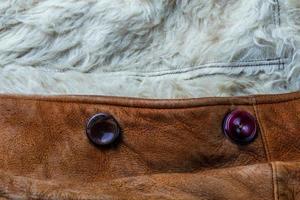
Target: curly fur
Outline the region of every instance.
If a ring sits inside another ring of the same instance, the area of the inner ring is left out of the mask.
[[[116,0],[1,0],[0,5],[0,92],[5,93],[40,94],[91,94],[117,96],[127,96],[151,98],[181,98],[215,96],[229,96],[268,93],[280,93],[300,90],[300,60],[299,56],[300,36],[300,4],[298,0],[217,0],[198,1],[167,0],[161,1],[139,0],[128,1]]]

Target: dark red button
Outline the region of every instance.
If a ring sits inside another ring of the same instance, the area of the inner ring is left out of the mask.
[[[86,129],[86,133],[91,142],[99,146],[107,146],[112,144],[116,142],[120,135],[120,128],[116,120],[110,115],[106,113],[100,113],[95,115],[88,121]]]
[[[245,111],[239,110],[234,110],[225,117],[223,124],[223,128],[224,134],[228,137],[233,141],[240,144],[247,144],[251,142],[256,138],[257,134],[257,123],[255,118],[249,113]]]

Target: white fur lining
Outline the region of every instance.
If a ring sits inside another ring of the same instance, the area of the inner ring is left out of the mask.
[[[290,92],[300,90],[300,60],[299,56],[300,36],[300,3],[296,0],[281,1],[259,0],[176,1],[170,0],[163,1],[79,0],[4,0],[0,4],[0,92],[5,93],[38,94],[85,94],[155,98],[183,98],[213,96],[226,96]]]

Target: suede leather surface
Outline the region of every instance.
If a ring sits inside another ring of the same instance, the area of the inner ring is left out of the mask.
[[[90,96],[35,96],[1,95],[0,102],[0,199],[196,199],[211,200],[215,199],[238,200],[250,199],[259,200],[289,200],[300,199],[300,92],[290,94],[234,97],[205,98],[173,100],[155,100],[120,97]],[[111,113],[119,123],[122,129],[122,137],[118,145],[111,148],[98,148],[90,143],[85,134],[85,128],[88,118],[99,112]],[[222,122],[226,114],[236,108],[250,112],[256,117],[259,127],[258,136],[253,143],[246,145],[237,145],[226,138],[222,131]]]

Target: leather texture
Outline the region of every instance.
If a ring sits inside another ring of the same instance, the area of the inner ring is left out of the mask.
[[[172,100],[156,100],[120,97],[94,96],[35,96],[1,95],[0,102],[0,199],[191,199],[212,200],[216,199],[237,200],[251,199],[258,200],[300,200],[300,92],[287,94],[234,97],[227,97]],[[122,130],[122,137],[118,145],[111,148],[99,148],[91,144],[85,134],[86,123],[91,116],[101,112],[111,113],[118,122]],[[248,145],[235,144],[225,137],[222,131],[222,122],[227,113],[237,108],[247,111],[257,118],[259,128],[258,137]]]

